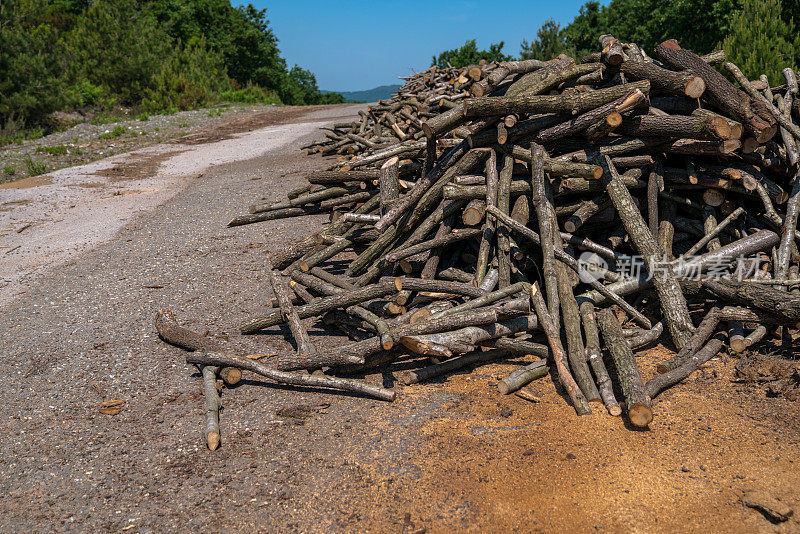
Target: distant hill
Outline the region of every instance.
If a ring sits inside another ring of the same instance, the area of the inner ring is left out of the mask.
[[[367,90],[344,92],[346,91],[335,91],[342,95],[343,95],[348,102],[374,102],[383,99],[389,99],[402,85],[385,85]],[[334,91],[326,91],[324,90],[320,92],[326,93]]]

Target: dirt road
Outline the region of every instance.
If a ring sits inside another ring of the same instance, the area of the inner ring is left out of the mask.
[[[312,216],[227,229],[224,223],[258,199],[276,200],[301,183],[303,173],[327,163],[299,155],[296,148],[312,139],[319,124],[358,108],[337,107],[298,117],[284,117],[243,134],[228,130],[220,139],[194,139],[80,170],[66,170],[26,189],[0,189],[3,224],[18,229],[31,219],[33,226],[3,238],[22,247],[0,257],[5,286],[0,318],[0,445],[5,466],[0,475],[0,531],[136,532],[233,531],[278,532],[401,532],[405,516],[428,532],[695,532],[699,531],[798,532],[797,518],[775,525],[738,500],[744,489],[761,489],[800,512],[800,420],[797,402],[766,398],[763,388],[731,381],[734,361],[724,358],[656,400],[654,421],[648,431],[634,431],[600,411],[579,419],[548,379],[535,383],[539,403],[496,394],[496,379],[512,368],[505,362],[426,384],[403,388],[394,382],[393,369],[365,379],[397,388],[398,400],[391,404],[349,396],[277,387],[252,376],[223,395],[222,448],[212,453],[204,448],[201,383],[181,351],[159,341],[152,326],[155,310],[170,307],[190,327],[221,337],[242,350],[268,352],[288,347],[280,335],[239,336],[237,323],[270,301],[263,270],[265,253],[320,226],[326,217]],[[660,347],[639,357],[644,374],[651,375]],[[99,413],[102,401],[125,400],[117,416]],[[338,341],[312,328],[317,344],[333,348]]]

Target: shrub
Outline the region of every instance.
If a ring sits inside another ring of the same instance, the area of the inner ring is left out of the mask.
[[[778,85],[784,82],[781,70],[785,67],[796,67],[800,56],[800,39],[792,32],[793,20],[785,21],[781,18],[781,6],[778,0],[746,0],[742,9],[734,15],[731,25],[731,33],[723,42],[723,47],[729,60],[741,68],[744,74],[750,78],[755,78],[765,73],[772,85]]]
[[[56,146],[37,147],[36,152],[39,153],[46,153],[52,155],[62,155],[68,152],[66,145],[54,145]]]
[[[26,156],[24,160],[25,165],[28,176],[35,176],[40,175],[46,173],[48,169],[47,164],[39,160],[31,158],[30,156]]]

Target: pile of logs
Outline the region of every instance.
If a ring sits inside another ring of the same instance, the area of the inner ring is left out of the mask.
[[[425,136],[424,125],[427,120],[456,107],[478,87],[499,65],[482,60],[479,64],[460,69],[452,68],[441,69],[434,66],[408,77],[400,77],[405,82],[392,98],[368,107],[366,111],[359,111],[359,121],[336,123],[331,127],[325,128],[324,139],[302,147],[307,154],[338,155],[363,155],[394,150],[396,154],[420,155],[426,146],[417,142]],[[459,135],[466,137],[470,132],[464,129]]]
[[[690,375],[725,348],[736,354],[789,333],[800,322],[800,287],[797,222],[800,193],[797,144],[800,140],[797,73],[785,68],[783,84],[772,88],[765,77],[751,82],[720,52],[701,57],[669,40],[656,46],[653,60],[638,45],[601,36],[600,51],[578,61],[562,55],[550,61],[525,60],[485,65],[461,72],[430,69],[411,78],[392,101],[374,106],[354,124],[335,128],[341,140],[326,144],[323,153],[349,152],[328,170],[310,173],[306,186],[291,192],[287,201],[252,206],[249,214],[234,218],[230,226],[314,213],[331,213],[331,222],[316,233],[272,253],[267,270],[274,297],[271,310],[243,321],[240,332],[251,335],[288,322],[297,348],[266,364],[174,335],[161,323],[162,338],[194,351],[186,360],[201,366],[213,400],[215,373],[244,368],[281,382],[344,389],[390,400],[394,393],[345,378],[401,360],[419,365],[397,377],[407,385],[458,369],[518,355],[533,358],[498,384],[500,392],[530,396],[524,385],[549,373],[582,415],[603,404],[611,415],[624,414],[635,427],[646,427],[653,418],[651,399]],[[676,351],[645,381],[634,353],[657,341]],[[303,319],[315,319],[352,340],[328,351],[313,345]],[[389,130],[398,135],[394,140],[381,141]]]

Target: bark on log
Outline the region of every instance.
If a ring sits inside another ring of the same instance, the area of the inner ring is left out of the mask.
[[[343,234],[353,225],[343,220],[334,222],[329,225],[318,234],[311,235],[288,245],[272,254],[272,260],[273,264],[276,269],[284,269],[299,258],[311,251],[319,245],[317,239],[317,235],[336,236]],[[379,204],[379,198],[374,196],[358,208],[354,213],[368,213],[377,208]]]
[[[665,389],[674,385],[680,382],[686,378],[703,364],[715,356],[723,348],[724,338],[724,333],[718,333],[701,349],[695,352],[693,356],[680,366],[657,376],[648,381],[645,386],[645,392],[652,399]]]
[[[678,95],[693,99],[701,98],[706,87],[702,78],[687,72],[677,72],[662,68],[653,63],[627,61],[620,65],[620,71],[636,80],[649,80],[653,92]]]
[[[625,84],[591,92],[562,95],[530,95],[524,94],[508,97],[487,97],[467,99],[462,106],[465,118],[484,116],[498,116],[512,114],[543,113],[552,113],[571,114],[584,112],[595,108],[629,94],[633,89],[638,89],[648,95],[651,86],[646,80],[629,84]]]
[[[468,319],[464,323],[486,323],[482,325],[468,326],[453,331],[429,334],[411,335],[406,335],[399,338],[400,343],[413,352],[420,354],[445,358],[449,358],[455,353],[469,352],[481,343],[488,340],[532,329],[535,324],[529,316],[525,316],[502,320],[511,315],[517,315],[530,312],[529,304],[521,302],[529,300],[526,296],[507,303],[501,307],[489,310],[483,309],[466,311],[458,314]],[[487,314],[491,314],[496,322],[488,323],[483,319]]]
[[[531,382],[537,379],[545,376],[550,372],[545,360],[541,360],[514,371],[498,383],[498,390],[500,394],[506,395],[515,392]]]
[[[385,213],[399,197],[399,185],[398,181],[399,175],[399,159],[395,156],[386,161],[381,167],[379,173],[379,181],[380,201],[381,213]]]
[[[594,372],[596,379],[598,391],[609,414],[615,417],[621,415],[622,411],[614,395],[612,383],[602,358],[600,341],[594,305],[589,301],[581,301],[579,309],[586,338],[586,357]]]
[[[203,388],[205,403],[206,429],[205,431],[207,447],[213,451],[219,447],[221,435],[219,420],[220,397],[216,387],[216,371],[219,367],[211,365],[202,366]]]
[[[316,349],[310,339],[307,330],[300,320],[295,308],[292,304],[290,299],[289,290],[286,282],[277,271],[273,270],[271,264],[268,259],[265,266],[269,273],[269,278],[273,293],[277,297],[281,314],[283,318],[288,324],[296,342],[298,354],[301,357],[307,356],[312,357],[317,353]]]
[[[561,384],[567,392],[578,415],[587,415],[592,412],[587,401],[571,374],[565,362],[565,356],[559,333],[547,308],[545,301],[536,283],[530,287],[530,298],[548,341]]]
[[[567,272],[567,267],[561,261],[557,265],[557,287],[563,322],[563,328],[567,344],[567,352],[573,376],[588,402],[601,402],[600,394],[591,375],[586,357],[586,352],[581,330],[581,320],[576,299],[573,293],[571,281]]]
[[[646,427],[652,422],[653,416],[650,399],[646,392],[639,370],[630,348],[624,338],[619,323],[611,310],[603,309],[598,312],[598,322],[607,347],[614,361],[616,371],[625,399],[627,413],[630,420],[633,425],[641,428]]]
[[[412,371],[405,371],[398,374],[398,380],[405,385],[409,385],[426,381],[441,375],[449,373],[468,366],[491,362],[508,356],[508,351],[504,350],[496,349],[495,350],[483,351],[479,350],[436,364],[420,369]]]
[[[618,305],[628,313],[636,322],[649,329],[652,326],[649,320],[618,295],[596,280],[588,280],[587,283],[601,295]],[[518,223],[498,210],[494,207],[490,207],[486,212],[500,219],[513,230],[537,245],[541,243],[539,234],[528,228]],[[555,249],[555,258],[564,263],[580,275],[581,269],[577,261],[571,256],[559,249]]]
[[[721,307],[715,305],[706,315],[692,336],[683,348],[673,357],[660,363],[656,366],[656,370],[660,373],[664,373],[681,365],[690,358],[705,344],[709,337],[713,334],[720,322],[720,313]]]
[[[623,120],[616,130],[622,134],[634,137],[650,137],[678,139],[683,138],[706,140],[723,141],[731,138],[731,128],[727,121],[720,117],[710,116],[692,116],[670,115],[665,116],[639,115]]]
[[[324,298],[312,303],[297,307],[296,311],[300,319],[321,315],[333,309],[347,307],[380,297],[398,291],[394,279],[386,278],[376,284]],[[280,310],[274,310],[266,314],[255,317],[245,322],[239,327],[242,334],[254,333],[266,328],[280,324],[282,317]]]
[[[357,381],[323,376],[297,374],[281,371],[270,367],[259,361],[231,354],[215,352],[197,352],[187,355],[186,362],[204,365],[229,366],[250,371],[282,384],[325,388],[351,392],[369,396],[382,400],[393,401],[395,397],[395,391],[365,384]]]
[[[724,265],[733,261],[740,257],[745,257],[769,249],[779,242],[779,237],[776,233],[768,230],[760,230],[748,236],[737,241],[721,247],[718,251],[709,252],[680,265],[673,262],[673,268],[676,277],[680,279],[692,276],[696,273],[702,273],[715,265]],[[652,279],[648,280],[643,276],[636,279],[628,279],[610,284],[605,288],[620,296],[630,295],[652,287]],[[605,303],[606,297],[596,290],[583,293],[580,297],[591,299],[598,305]]]
[[[743,124],[746,130],[761,143],[773,137],[777,130],[774,120],[756,114],[749,96],[736,87],[694,53],[680,48],[676,41],[672,40],[663,42],[656,47],[655,51],[658,58],[677,70],[688,70],[703,78],[706,85],[704,96],[716,107]]]
[[[634,108],[646,100],[644,93],[639,89],[635,89],[630,93],[606,104],[585,112],[567,121],[541,130],[536,136],[536,141],[540,143],[549,143],[581,132],[599,121],[606,120],[613,114],[621,114]],[[613,125],[618,126],[619,122]]]
[[[609,157],[604,157],[604,182],[608,188],[608,192],[635,246],[642,256],[648,271],[653,275],[652,280],[659,298],[666,325],[675,344],[679,349],[687,342],[693,330],[685,297],[681,291],[671,264],[664,262],[659,263],[662,253],[636,206],[630,193],[621,181]]]
[[[532,199],[537,216],[539,227],[540,246],[543,254],[543,263],[542,268],[549,312],[553,320],[555,329],[560,331],[560,311],[555,256],[556,227],[557,223],[548,184],[545,178],[544,161],[544,149],[539,145],[532,143],[531,148],[532,161],[531,168],[531,181]]]

